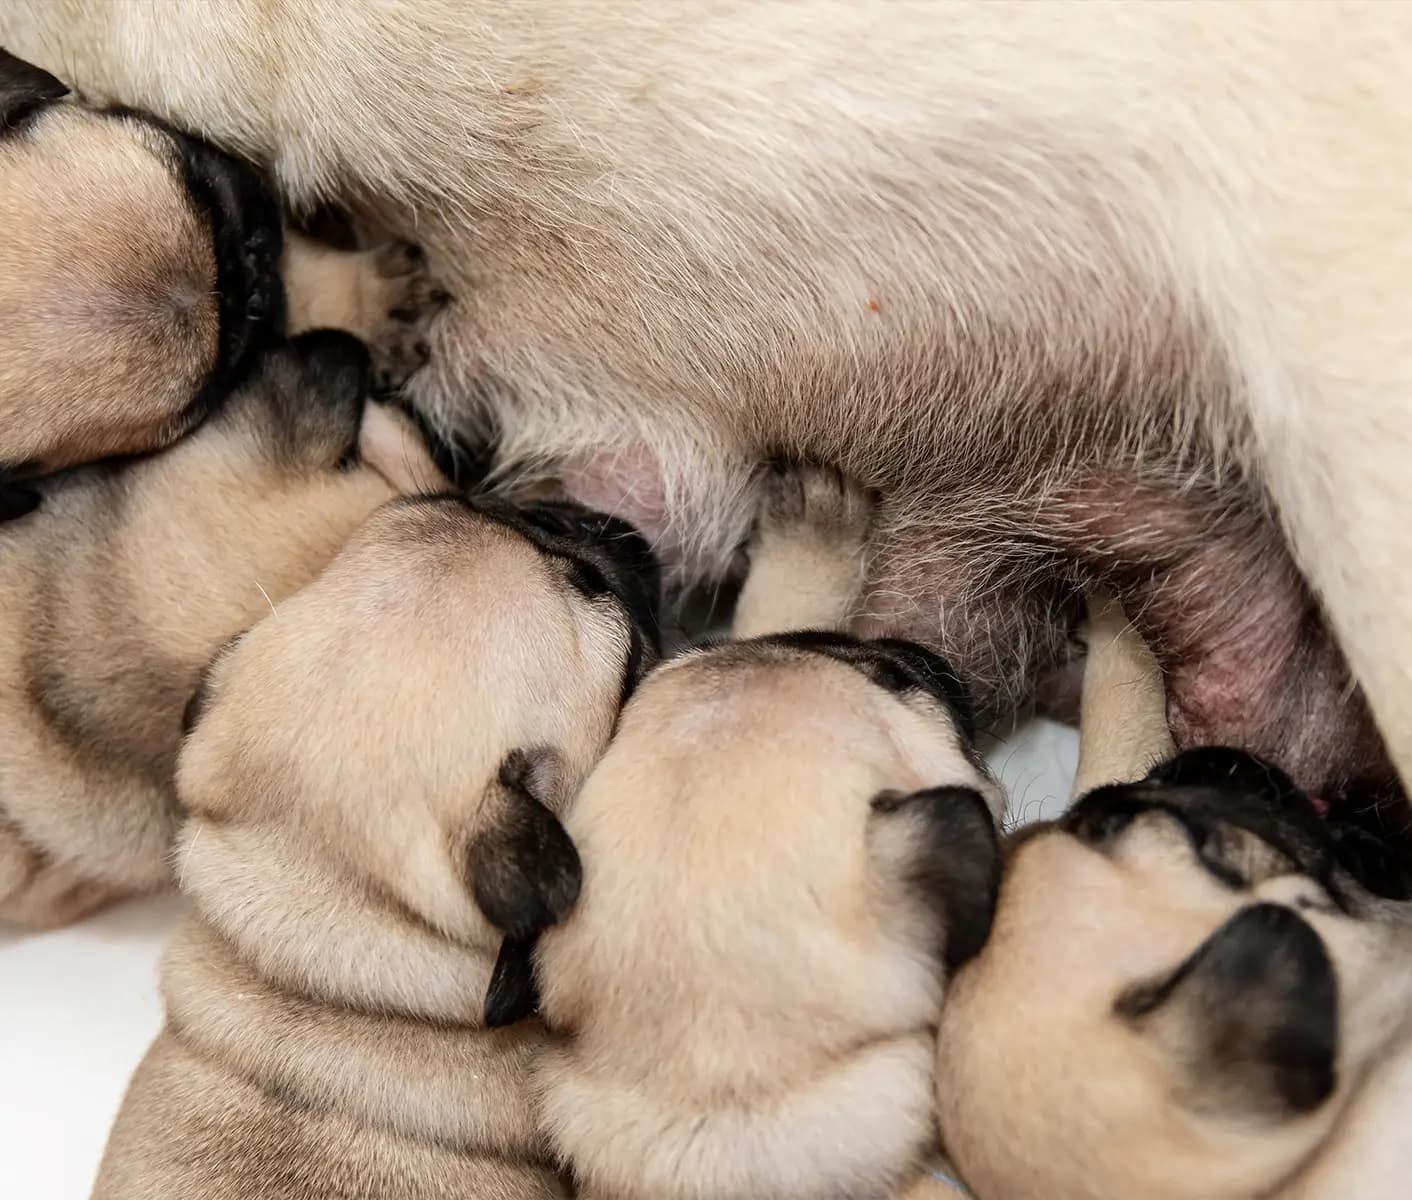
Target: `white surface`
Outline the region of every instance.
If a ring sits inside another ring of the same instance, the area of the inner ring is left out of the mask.
[[[163,943],[183,908],[175,897],[126,904],[65,930],[27,938],[0,931],[0,1181],[3,1200],[79,1200],[88,1195],[109,1128],[129,1076],[162,1022],[155,975]],[[1012,818],[1026,821],[1054,815],[1064,802],[1076,762],[1077,740],[1073,732],[1048,722],[1035,722],[991,751],[989,757],[1010,798]]]

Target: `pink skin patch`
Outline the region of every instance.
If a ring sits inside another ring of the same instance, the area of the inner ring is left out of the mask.
[[[644,535],[665,565],[675,557],[678,546],[676,539],[670,534],[665,493],[657,459],[641,443],[573,455],[562,464],[559,474],[561,485],[571,498],[588,507],[628,521]]]

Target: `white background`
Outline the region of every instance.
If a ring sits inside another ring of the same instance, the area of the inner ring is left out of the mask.
[[[38,936],[19,936],[0,930],[0,1195],[6,1200],[82,1200],[89,1192],[107,1133],[129,1076],[162,1023],[155,974],[163,943],[183,910],[179,899],[168,897],[124,904],[70,928]],[[1078,745],[1073,732],[1047,722],[1035,722],[988,755],[1009,795],[1011,818],[1026,821],[1052,815],[1067,797]]]

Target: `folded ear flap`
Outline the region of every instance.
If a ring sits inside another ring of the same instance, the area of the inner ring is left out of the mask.
[[[1129,988],[1115,1003],[1115,1013],[1137,1032],[1161,1045],[1185,1075],[1184,1091],[1190,1106],[1246,1117],[1284,1118],[1309,1112],[1320,1106],[1334,1090],[1338,1027],[1337,983],[1330,959],[1317,933],[1292,910],[1280,905],[1258,903],[1234,915],[1170,975]]]
[[[34,511],[41,504],[41,495],[38,491],[20,484],[9,482],[0,475],[0,523],[20,518]]]
[[[51,74],[19,58],[0,48],[0,133],[18,124],[33,111],[66,95],[70,89]]]
[[[508,937],[503,940],[488,988],[485,1004],[484,1020],[487,1027],[494,1028],[510,1025],[535,1014],[538,1010],[539,996],[533,969],[534,940],[520,940]]]
[[[578,852],[558,819],[532,794],[533,778],[540,757],[518,750],[507,756],[492,787],[499,795],[488,797],[484,810],[490,824],[471,841],[466,853],[465,867],[475,901],[490,923],[513,939],[527,941],[565,916],[578,898],[582,875]]]
[[[951,972],[980,952],[989,935],[998,897],[1000,877],[999,845],[994,820],[982,793],[971,787],[942,786],[909,793],[883,792],[871,800],[870,851],[876,870],[899,878],[936,917],[945,933],[940,957]]]

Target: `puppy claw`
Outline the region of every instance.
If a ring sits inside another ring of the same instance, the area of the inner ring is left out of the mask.
[[[432,320],[451,301],[451,294],[431,275],[424,250],[410,243],[394,242],[373,252],[373,269],[383,291],[382,306],[368,340],[373,361],[375,386],[382,392],[395,391],[431,359],[427,333]]]
[[[795,537],[805,533],[812,533],[838,544],[860,544],[866,540],[873,519],[874,499],[870,493],[835,469],[816,465],[773,462],[764,480],[755,540],[785,534]]]

